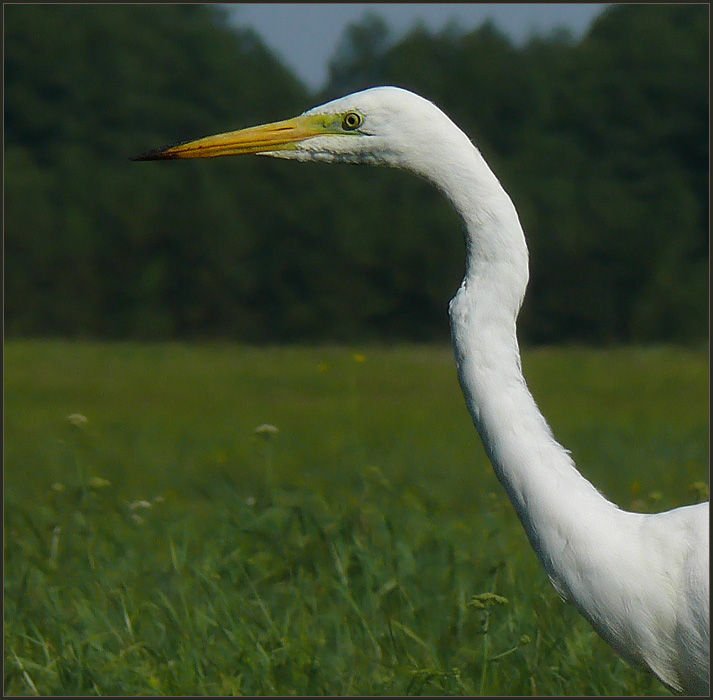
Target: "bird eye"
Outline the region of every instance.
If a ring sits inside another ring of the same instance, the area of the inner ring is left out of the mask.
[[[363,117],[359,113],[355,112],[350,112],[345,114],[342,120],[342,125],[345,130],[353,130],[357,129],[361,125],[363,121]]]

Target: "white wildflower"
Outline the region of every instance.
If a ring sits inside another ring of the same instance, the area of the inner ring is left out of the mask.
[[[67,416],[67,421],[76,427],[83,427],[88,421],[87,417],[78,413],[74,413]]]
[[[275,426],[270,424],[262,424],[254,429],[254,433],[260,435],[267,437],[278,433],[279,429]]]
[[[128,504],[129,510],[135,510],[138,508],[152,508],[152,503],[148,501],[144,500],[138,500]]]

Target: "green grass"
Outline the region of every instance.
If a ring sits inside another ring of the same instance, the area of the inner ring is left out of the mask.
[[[618,660],[572,608],[562,604],[548,583],[486,459],[459,392],[450,348],[253,348],[231,345],[155,345],[12,341],[5,344],[5,694],[190,695],[272,694],[335,695],[668,694],[658,682]],[[665,348],[597,350],[561,348],[525,352],[524,369],[535,396],[561,442],[571,450],[583,473],[611,498],[626,508],[656,510],[701,500],[708,474],[708,352]],[[277,434],[255,434],[255,427],[268,423],[280,428]]]

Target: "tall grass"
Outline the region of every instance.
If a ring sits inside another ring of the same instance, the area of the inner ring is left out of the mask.
[[[5,345],[5,694],[307,694],[668,694],[655,680],[621,662],[551,589],[486,459],[465,409],[448,348],[253,348],[230,345],[150,345],[12,341]],[[611,498],[629,509],[652,510],[698,501],[706,492],[708,456],[708,351],[547,349],[526,353],[523,363],[535,397],[584,473]]]

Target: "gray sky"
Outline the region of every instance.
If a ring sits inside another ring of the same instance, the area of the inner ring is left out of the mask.
[[[236,23],[253,27],[273,52],[312,89],[320,88],[326,80],[328,60],[333,56],[343,31],[348,24],[359,20],[370,10],[385,18],[396,40],[421,20],[431,30],[440,30],[452,19],[465,30],[475,28],[488,18],[516,41],[521,41],[532,33],[545,33],[557,27],[566,27],[576,36],[582,35],[607,4],[519,4],[497,3],[474,4],[454,3],[347,3],[343,4],[321,3],[267,3],[236,3],[227,5]]]

